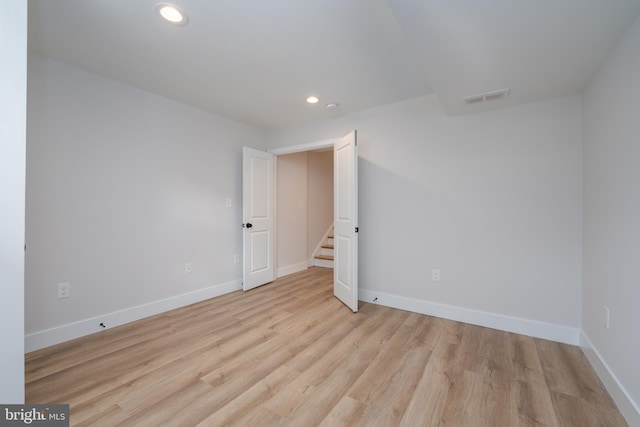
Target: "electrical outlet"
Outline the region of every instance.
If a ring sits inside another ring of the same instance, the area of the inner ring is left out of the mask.
[[[230,198],[226,198],[225,207],[227,208],[231,208],[232,206],[232,199]]]
[[[236,254],[234,256],[234,264],[238,264],[239,262],[239,256],[240,255]]]
[[[604,313],[603,324],[606,329],[609,329],[610,325],[610,311],[608,307],[606,306],[604,306]]]
[[[438,269],[432,269],[432,281],[440,281],[441,279],[440,270]]]
[[[190,274],[192,271],[192,264],[190,263],[186,263],[184,269],[185,274]]]
[[[66,282],[68,283],[61,283],[57,285],[57,298],[60,299],[69,298],[70,296],[70,283]]]

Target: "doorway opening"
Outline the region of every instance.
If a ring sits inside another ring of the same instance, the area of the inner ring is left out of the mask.
[[[333,151],[333,147],[278,155],[276,159],[276,250],[277,278],[303,270],[314,265],[333,268],[333,262],[329,259],[320,261],[315,258],[322,245],[327,246],[326,237],[333,226],[334,206],[334,186]],[[327,247],[327,253],[331,252]]]

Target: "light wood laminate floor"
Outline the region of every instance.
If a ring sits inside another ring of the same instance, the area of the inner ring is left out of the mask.
[[[278,426],[492,426],[623,426],[627,425],[579,348],[567,345],[360,302],[360,311],[354,314],[332,295],[332,270],[315,267],[245,293],[240,291],[27,354],[26,359],[26,399],[28,403],[70,403],[72,425],[103,426]]]

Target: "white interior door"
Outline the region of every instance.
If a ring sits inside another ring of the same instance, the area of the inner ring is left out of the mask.
[[[357,167],[357,147],[356,130],[334,144],[334,295],[355,312],[358,310],[358,211],[357,202],[358,198]]]
[[[268,153],[243,146],[243,272],[243,290],[248,290],[275,280],[274,251],[275,247],[274,194],[274,154]]]

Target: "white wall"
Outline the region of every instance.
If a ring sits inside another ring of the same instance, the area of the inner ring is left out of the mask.
[[[306,252],[307,244],[307,152],[290,154],[277,156],[277,200],[276,204],[277,212],[276,240],[277,248],[277,277],[282,276],[306,269],[307,265],[307,256]]]
[[[582,173],[581,168],[581,99],[577,96],[556,99],[482,113],[450,117],[443,112],[434,96],[427,96],[312,124],[268,133],[268,149],[339,137],[357,128],[359,141],[360,281],[361,296],[380,296],[378,302],[422,308],[424,312],[563,341],[577,343],[580,322]],[[432,268],[441,269],[442,282],[433,282],[430,278]]]
[[[264,149],[264,133],[258,130],[111,80],[41,57],[29,56],[27,197],[26,320],[27,348],[35,348],[78,335],[100,330],[98,323],[104,321],[110,326],[237,288],[240,284],[241,264],[234,264],[234,254],[241,254],[241,147],[245,145]],[[56,285],[64,282],[71,283],[71,298],[56,299]],[[184,274],[186,262],[192,263],[192,274]],[[224,207],[227,197],[233,200],[232,208]]]
[[[3,1],[3,10],[0,14],[0,86],[0,187],[0,288],[2,292],[0,299],[0,381],[0,404],[24,404],[24,284],[25,180],[27,53],[27,2],[20,0]]]
[[[314,251],[333,222],[333,150],[327,151],[314,151],[308,152],[307,192],[308,196],[307,257],[310,258],[314,255]]]
[[[638,369],[640,357],[640,238],[640,86],[637,81],[640,74],[640,18],[638,18],[601,68],[584,93],[583,109],[584,123],[584,275],[582,326],[586,339],[596,352],[632,403],[619,398],[615,401],[632,425],[640,425],[640,376]],[[604,325],[604,305],[610,309],[610,326],[608,330]],[[617,394],[610,388],[615,399]]]

